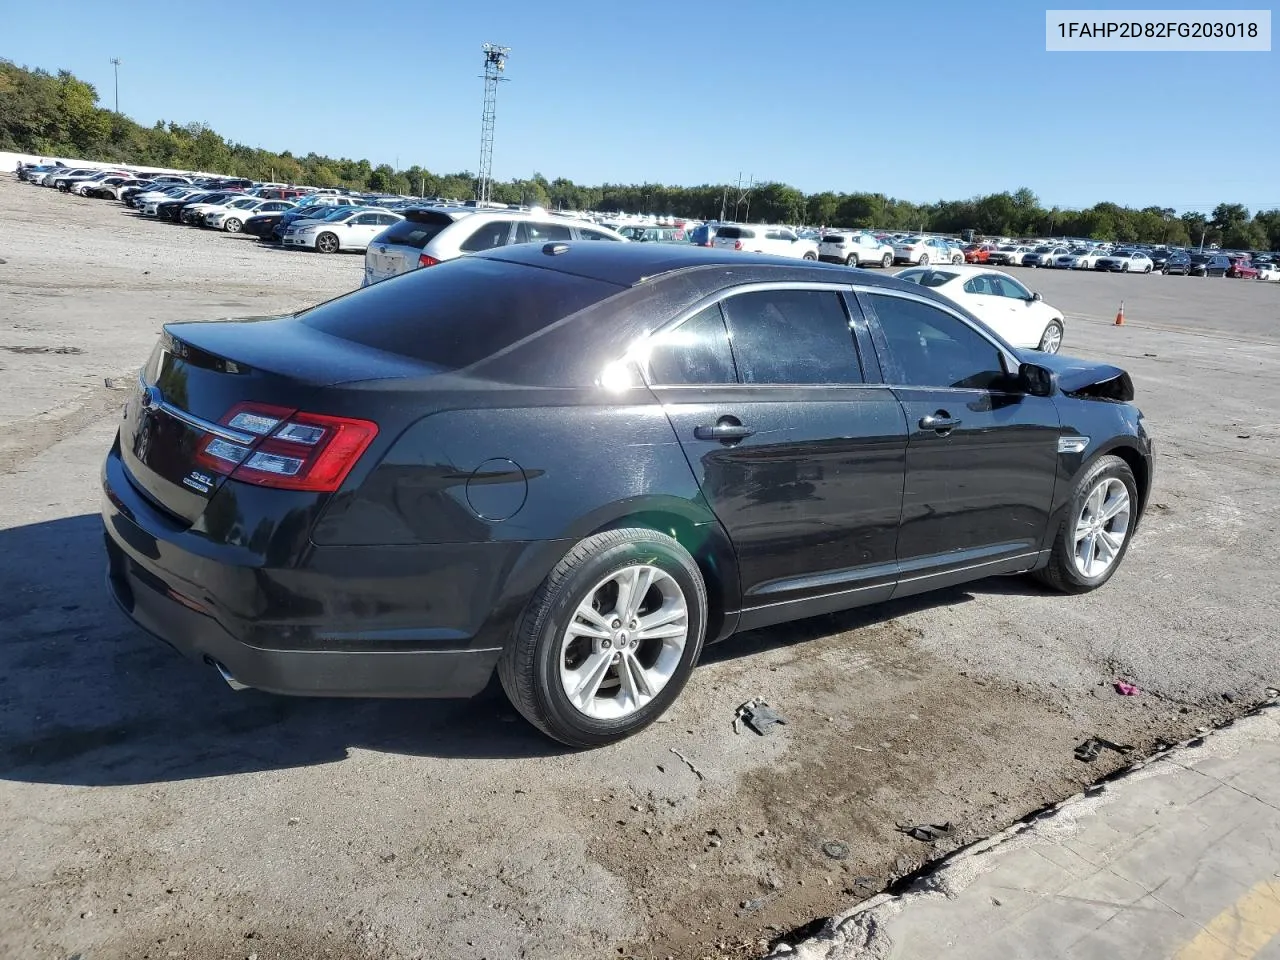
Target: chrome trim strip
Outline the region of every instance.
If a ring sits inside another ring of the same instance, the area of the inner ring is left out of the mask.
[[[244,433],[223,425],[211,422],[188,412],[162,399],[160,402],[144,409],[156,409],[189,426],[233,443],[249,446],[261,438],[255,434]],[[146,382],[140,378],[139,385],[144,392],[149,388]]]
[[[937,570],[917,576],[900,578],[896,583],[901,584],[941,577],[1009,562],[1028,559],[1038,558],[1040,550],[1011,555],[975,564],[941,570]]]

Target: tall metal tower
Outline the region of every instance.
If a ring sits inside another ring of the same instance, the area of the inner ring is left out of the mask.
[[[114,79],[115,97],[114,95],[115,108],[114,112],[119,113],[118,84],[118,69],[122,61],[120,58],[111,58],[109,62],[113,65],[114,71]]]
[[[492,159],[496,113],[496,96],[499,82],[506,80],[503,74],[510,48],[486,42],[482,48],[485,56],[484,67],[484,102],[482,119],[481,158],[476,192],[478,202],[489,202],[491,198]]]

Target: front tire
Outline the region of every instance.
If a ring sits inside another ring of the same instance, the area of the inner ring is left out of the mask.
[[[514,637],[504,649],[498,665],[499,679],[514,707],[543,733],[571,747],[588,748],[614,743],[643,729],[665,712],[684,687],[701,652],[707,622],[707,598],[704,580],[693,558],[674,538],[645,528],[628,528],[601,532],[582,541],[555,566],[526,608]]]
[[[229,218],[224,221],[223,228],[225,232],[232,233],[237,233],[241,231],[243,227],[242,221],[236,218]]]
[[[1148,274],[1152,272],[1152,266],[1149,264],[1144,267],[1143,273]]]
[[[337,236],[330,232],[324,232],[319,235],[316,240],[316,248],[319,252],[329,254],[335,253],[338,251],[340,244]]]
[[[1138,491],[1132,471],[1124,460],[1114,455],[1107,455],[1099,458],[1078,481],[1058,532],[1054,539],[1050,559],[1047,566],[1034,574],[1044,583],[1065,593],[1084,593],[1100,587],[1110,579],[1124,558],[1138,517]]]
[[[803,259],[807,261],[817,261],[818,257],[816,253],[811,252],[807,252],[803,255]]]

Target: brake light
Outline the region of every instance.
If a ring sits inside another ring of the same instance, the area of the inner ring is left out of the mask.
[[[418,262],[419,267],[426,267],[440,263],[441,261],[424,253],[420,255]]]
[[[739,251],[743,249],[743,244],[740,239],[735,241],[734,248],[735,250]]]
[[[210,435],[201,442],[196,453],[196,461],[207,469],[239,481],[275,488],[316,492],[335,492],[378,433],[378,426],[371,421],[310,413],[257,403],[241,403],[232,408],[220,421],[223,425],[256,438],[246,444]]]

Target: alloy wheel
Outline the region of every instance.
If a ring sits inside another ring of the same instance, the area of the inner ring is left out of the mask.
[[[1105,477],[1097,484],[1085,499],[1075,525],[1073,562],[1081,576],[1091,579],[1101,576],[1109,570],[1119,555],[1129,531],[1132,509],[1128,489],[1122,481],[1114,477]]]
[[[672,678],[680,664],[689,636],[689,609],[684,593],[674,578],[656,565],[641,564],[624,567],[598,582],[576,608],[560,642],[559,673],[563,691],[574,708],[586,716],[598,720],[619,720],[630,716],[654,699]]]

